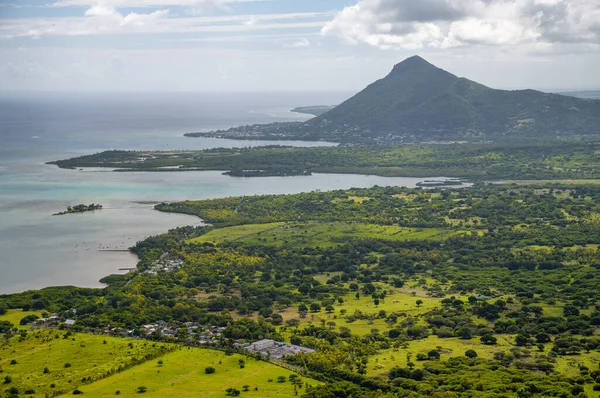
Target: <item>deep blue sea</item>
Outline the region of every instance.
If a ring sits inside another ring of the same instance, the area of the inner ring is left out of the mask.
[[[137,259],[130,253],[107,251],[125,249],[147,236],[157,234],[178,226],[202,223],[197,217],[156,212],[151,205],[139,202],[184,200],[270,193],[293,193],[306,191],[392,185],[411,186],[424,179],[322,174],[306,177],[234,178],[215,172],[141,173],[116,173],[100,170],[62,170],[44,162],[113,149],[150,149],[163,150],[253,146],[283,143],[279,142],[257,142],[183,137],[184,133],[249,124],[279,121],[306,120],[308,116],[288,112],[296,106],[337,104],[351,93],[239,94],[35,94],[0,94],[0,294],[57,285],[98,286],[101,277],[135,265]],[[94,202],[104,205],[103,211],[52,217],[52,213],[63,210],[69,205]],[[330,143],[285,142],[286,145],[305,146],[334,145]]]

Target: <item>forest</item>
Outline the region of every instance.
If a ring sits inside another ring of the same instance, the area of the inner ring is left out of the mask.
[[[594,397],[600,389],[600,186],[593,184],[500,185],[478,182],[468,189],[418,189],[384,187],[270,196],[253,196],[159,204],[157,210],[195,215],[208,222],[208,226],[179,228],[137,243],[131,250],[141,258],[136,272],[104,278],[108,286],[102,289],[52,288],[0,296],[0,311],[39,311],[68,315],[77,309],[77,330],[97,333],[106,328],[128,329],[143,337],[142,325],[164,321],[180,331],[168,341],[187,343],[197,338],[183,326],[190,321],[224,328],[217,348],[230,351],[235,344],[268,338],[314,349],[314,353],[285,356],[281,361],[306,377],[323,382],[303,392],[308,397]],[[10,325],[2,331],[11,334]]]

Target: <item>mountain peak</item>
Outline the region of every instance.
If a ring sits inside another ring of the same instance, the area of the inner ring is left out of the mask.
[[[403,72],[414,69],[439,69],[421,57],[417,55],[414,56],[410,57],[399,63],[394,66],[392,73]]]
[[[546,137],[552,134],[570,135],[596,133],[600,122],[600,101],[592,102],[528,91],[512,91],[494,90],[436,67],[419,56],[413,56],[395,65],[389,75],[371,84],[359,93],[333,109],[307,122],[311,126],[338,132],[343,131],[354,140],[365,140],[393,136],[408,140],[418,139],[431,140],[495,139],[499,137],[504,139],[507,135],[537,137]]]

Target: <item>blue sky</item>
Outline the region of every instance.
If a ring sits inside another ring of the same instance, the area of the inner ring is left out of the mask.
[[[535,88],[545,90],[600,89],[600,0],[214,0],[0,0],[0,89],[18,90],[89,91],[355,91],[388,73],[395,63],[416,54],[449,71],[497,88]]]

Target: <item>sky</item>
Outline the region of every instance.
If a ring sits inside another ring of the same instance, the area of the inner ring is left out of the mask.
[[[413,55],[419,55],[441,68],[495,88],[510,89],[532,88],[547,91],[600,89],[600,0],[23,0],[0,0],[0,90],[89,91],[139,92],[184,91],[202,92],[357,91],[388,73],[395,64]]]

